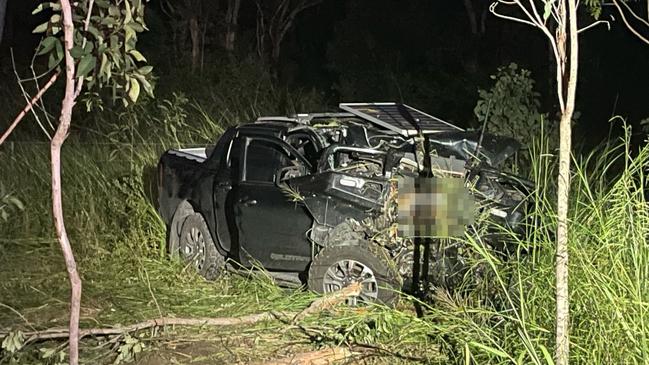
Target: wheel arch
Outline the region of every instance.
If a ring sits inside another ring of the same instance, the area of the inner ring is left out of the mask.
[[[209,225],[205,217],[197,207],[197,205],[192,203],[190,200],[182,200],[178,205],[175,210],[168,228],[167,237],[167,248],[172,257],[179,244],[181,228],[183,223],[188,216],[192,214],[197,214],[201,216],[206,224],[207,229],[218,252],[227,258],[228,252],[223,249],[219,240],[215,233],[209,227]]]
[[[183,199],[177,206],[172,216],[171,222],[168,227],[167,238],[167,247],[168,253],[173,257],[177,251],[179,244],[180,236],[180,232],[182,228],[182,224],[189,215],[196,213],[194,208],[189,201]]]

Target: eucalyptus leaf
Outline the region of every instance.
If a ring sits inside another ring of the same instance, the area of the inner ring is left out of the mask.
[[[153,69],[153,67],[149,65],[141,67],[138,69],[138,73],[142,75],[147,75],[151,73]]]
[[[143,32],[145,29],[146,28],[139,23],[137,22],[131,22],[127,24],[137,32]]]
[[[90,25],[88,28],[88,33],[92,34],[97,41],[103,42],[104,37],[102,35],[98,29],[93,25]]]
[[[109,15],[116,18],[120,17],[120,13],[119,8],[115,5],[110,5],[108,9],[109,11]]]
[[[136,37],[136,33],[134,29],[128,24],[126,24],[125,26],[124,24],[125,38],[125,43],[127,43]]]
[[[54,11],[59,11],[61,8],[59,3],[49,2],[44,2],[40,4],[32,11],[32,15],[38,14],[39,13],[46,9],[50,8]]]
[[[133,78],[130,78],[130,85],[128,93],[129,98],[133,103],[137,102],[140,92],[140,85],[137,79]]]
[[[111,75],[110,74],[108,57],[105,53],[101,55],[101,61],[99,73],[101,77],[102,75],[106,80],[110,79]]]
[[[48,67],[49,69],[53,69],[58,65],[61,60],[56,57],[55,53],[50,53],[48,59]]]
[[[32,32],[33,33],[42,33],[46,32],[49,26],[49,21],[48,21],[37,26]]]
[[[545,0],[543,17],[544,21],[547,21],[551,14],[552,8],[552,0]]]
[[[71,56],[76,59],[78,59],[82,57],[85,53],[83,49],[79,46],[74,46],[70,51]]]
[[[96,64],[96,60],[94,56],[92,55],[85,55],[79,62],[76,75],[77,77],[81,77],[86,76],[89,72],[95,68]]]
[[[141,62],[146,62],[146,58],[138,51],[136,50],[132,50],[128,52],[134,57],[136,61]]]
[[[125,7],[124,16],[125,14],[124,23],[126,24],[130,23],[132,20],[132,13],[129,0],[124,2]]]
[[[50,36],[48,37],[47,37],[41,42],[40,49],[36,55],[38,56],[46,54],[54,49],[55,46],[57,42],[61,43],[60,42],[57,37]]]
[[[63,59],[64,55],[63,46],[61,42],[60,41],[55,43],[55,58],[57,62],[61,61]]]

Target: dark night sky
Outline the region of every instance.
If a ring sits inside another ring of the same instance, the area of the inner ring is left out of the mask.
[[[326,94],[333,105],[340,100],[340,86],[354,79],[352,95],[363,99],[385,100],[403,97],[407,103],[414,104],[443,117],[464,124],[471,118],[477,95],[477,89],[489,86],[489,75],[494,73],[498,66],[514,62],[531,70],[538,90],[542,94],[545,111],[553,108],[555,98],[548,79],[549,64],[547,43],[536,29],[488,16],[485,35],[478,39],[472,37],[463,1],[325,0],[322,5],[307,11],[299,18],[284,45],[281,66],[282,81],[294,87],[315,88]],[[614,113],[626,117],[632,124],[648,117],[647,88],[649,84],[649,47],[633,37],[620,22],[614,22],[609,32],[602,26],[586,32],[580,39],[580,75],[577,108],[581,113],[576,136],[590,136],[594,142],[608,133],[608,120]],[[8,17],[3,43],[0,47],[0,66],[6,74],[10,68],[9,47],[13,47],[18,59],[28,59],[38,39],[30,32],[41,20],[29,15],[36,1],[9,0]],[[152,1],[148,14],[151,31],[142,37],[142,50],[153,54],[165,39],[165,21]],[[252,1],[243,0],[241,19],[242,36],[239,47],[252,52],[255,22],[255,7]],[[149,60],[154,64],[162,62],[152,55]],[[609,9],[605,9],[604,18],[608,16]],[[582,19],[590,21],[584,12]]]

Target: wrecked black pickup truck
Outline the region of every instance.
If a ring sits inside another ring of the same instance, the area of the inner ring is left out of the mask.
[[[395,191],[394,177],[398,175],[417,175],[424,167],[423,137],[427,140],[431,176],[456,177],[472,187],[478,208],[488,220],[513,231],[521,231],[525,217],[524,201],[533,185],[498,168],[519,149],[518,143],[509,138],[465,130],[406,105],[394,103],[340,104],[340,111],[333,113],[300,114],[290,117],[266,117],[228,129],[214,146],[166,151],[161,157],[158,168],[159,213],[168,227],[168,247],[170,254],[191,264],[207,279],[215,278],[226,266],[226,260],[240,268],[262,267],[280,279],[307,284],[310,289],[321,293],[335,291],[354,281],[360,281],[363,289],[357,301],[393,302],[413,271],[413,238],[399,236],[394,228],[396,211],[393,206]],[[443,258],[432,255],[431,276],[443,279],[449,273]],[[487,233],[480,238],[494,247],[503,246],[504,237]]]

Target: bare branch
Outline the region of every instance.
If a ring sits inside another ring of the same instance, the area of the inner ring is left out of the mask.
[[[646,38],[630,24],[625,16],[623,11],[619,4],[618,0],[613,0],[613,4],[617,9],[620,14],[622,19],[626,26],[636,37],[642,41],[647,44],[649,44],[649,39]]]
[[[544,22],[540,21],[540,17],[538,17],[538,21],[522,3],[521,0],[515,0],[516,5],[521,9],[528,19],[537,25],[537,27],[542,27]],[[534,11],[536,11],[536,8],[532,0],[530,0],[531,5]]]
[[[337,363],[344,360],[350,360],[354,354],[349,349],[341,347],[333,347],[297,354],[287,357],[262,363],[259,365],[292,365],[323,364],[328,364]]]
[[[611,27],[610,26],[610,21],[600,20],[595,22],[594,22],[591,24],[578,30],[578,33],[580,33],[587,30],[592,28],[600,24],[605,24],[608,30],[610,31]]]
[[[39,102],[34,107],[40,109],[43,114],[44,118],[48,125],[51,130],[55,130],[54,124],[52,122],[50,113],[48,112],[43,99],[41,98]],[[40,77],[36,75],[35,67],[34,67],[36,60],[37,54],[35,51],[30,64],[30,68],[32,76],[32,81],[34,82],[37,92],[40,91],[40,86],[38,81]],[[39,126],[50,140],[51,138],[45,127],[38,117],[37,113],[32,112]],[[48,75],[52,71],[56,69],[59,66],[57,65],[49,69],[42,76]],[[42,39],[39,43],[39,48],[42,43]],[[21,87],[22,90],[22,84]]]
[[[503,19],[521,23],[532,26],[533,27],[538,27],[538,25],[530,21],[523,19],[511,16],[509,16],[496,12],[496,8],[499,4],[499,2],[495,2],[490,5],[489,10],[491,13],[498,17]]]
[[[29,103],[32,98],[27,92],[22,84],[23,82],[17,70],[14,56],[13,49],[11,49],[11,57],[12,65],[15,77],[18,81],[18,85],[20,89],[24,99],[26,103]],[[45,135],[47,136],[48,140],[51,140],[51,136],[49,132],[40,120],[39,116],[36,112],[34,106],[30,110],[37,123]],[[49,124],[51,129],[53,130],[55,129],[50,122],[47,113],[46,118]],[[34,82],[38,85],[37,81]],[[41,102],[42,104],[42,97]]]
[[[344,301],[350,297],[360,295],[361,291],[361,283],[355,282],[344,288],[330,294],[330,295],[317,299],[308,307],[293,317],[293,322],[296,322],[309,315],[332,307]]]
[[[238,317],[198,318],[181,318],[165,317],[143,321],[128,326],[108,328],[97,328],[83,329],[79,330],[78,335],[79,339],[89,336],[101,336],[116,335],[135,332],[145,329],[175,325],[184,326],[216,326],[220,327],[225,326],[249,325],[270,320],[278,319],[282,317],[289,317],[295,313],[273,312],[266,312],[262,313]],[[26,339],[25,343],[29,343],[40,340],[67,338],[70,333],[68,328],[53,328],[49,330],[25,332],[23,333]],[[6,336],[6,332],[1,334]]]
[[[22,119],[24,118],[27,113],[31,111],[35,103],[39,101],[47,90],[53,85],[59,76],[60,72],[56,72],[49,80],[27,104],[16,117],[9,127],[0,138],[0,145],[2,145]]]
[[[626,2],[623,1],[622,4],[629,12],[634,18],[641,22],[646,26],[649,27],[649,22],[646,20],[637,15]],[[649,13],[648,15],[648,20],[649,18]]]
[[[280,320],[289,323],[289,319],[292,318],[291,323],[295,323],[310,315],[321,312],[341,303],[350,297],[359,295],[361,291],[361,283],[355,282],[339,290],[330,293],[315,300],[306,308],[300,312],[276,312],[272,311],[236,317],[221,317],[185,318],[163,317],[147,320],[129,325],[110,328],[92,328],[79,330],[78,339],[89,336],[98,336],[119,335],[156,327],[161,327],[174,325],[183,326],[213,326],[220,327],[227,326],[250,325],[265,321]],[[23,333],[26,338],[25,344],[40,340],[67,338],[71,331],[67,328],[51,328],[40,331],[29,331]],[[0,331],[0,338],[8,335],[10,331]]]
[[[535,4],[534,5],[534,0],[529,0],[530,6],[531,8],[536,21],[536,23],[543,24],[545,24],[545,22],[541,17],[539,14]]]

